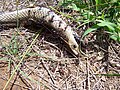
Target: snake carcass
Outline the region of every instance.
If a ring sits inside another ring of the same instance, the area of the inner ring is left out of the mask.
[[[76,56],[77,54],[78,56],[79,50],[79,46],[74,37],[72,27],[70,27],[64,20],[63,21],[61,17],[60,19],[60,16],[56,14],[51,10],[45,7],[36,7],[34,8],[28,8],[16,11],[4,13],[2,14],[0,14],[0,24],[5,23],[12,22],[16,22],[17,20],[17,19],[21,21],[24,20],[26,19],[24,18],[29,18],[41,20],[43,19],[47,23],[54,28],[55,28],[56,32],[59,32],[60,33],[60,37],[62,37],[65,41],[66,42],[67,42],[70,48]]]

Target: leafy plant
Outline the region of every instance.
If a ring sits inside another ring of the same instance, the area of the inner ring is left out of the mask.
[[[81,19],[83,20],[79,20],[79,21],[83,21],[83,23],[88,24],[91,22],[93,23],[93,26],[92,26],[85,31],[82,37],[82,39],[87,35],[92,32],[99,29],[100,28],[102,28],[109,34],[110,38],[116,41],[120,42],[120,1],[118,0],[64,0],[59,4],[66,8],[68,8],[74,10],[78,12],[82,18]],[[76,21],[78,22],[78,20]]]
[[[99,23],[96,24],[92,27],[86,30],[83,35],[82,38],[84,37],[91,32],[97,30],[97,29],[102,27],[103,29],[104,27],[104,31],[105,29],[110,36],[110,38],[116,41],[119,41],[120,43],[120,27],[117,27],[119,26],[114,23],[112,23],[107,21],[99,20],[95,20]]]

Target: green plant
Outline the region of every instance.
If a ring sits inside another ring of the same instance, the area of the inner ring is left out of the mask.
[[[62,6],[66,8],[68,8],[78,12],[81,17],[82,18],[76,21],[82,21],[83,24],[77,27],[80,27],[85,24],[89,24],[91,21],[93,24],[93,26],[89,27],[84,33],[82,37],[82,39],[87,35],[92,32],[99,29],[100,28],[102,28],[109,34],[110,38],[116,41],[120,42],[120,1],[118,0],[64,0],[59,4]]]
[[[16,36],[13,36],[13,37],[10,43],[6,48],[7,49],[7,53],[11,54],[12,55],[17,55],[19,52],[19,45],[17,41],[18,41]]]
[[[109,21],[100,20],[96,20],[97,24],[96,24],[90,28],[85,31],[82,37],[83,38],[88,34],[93,31],[97,30],[97,29],[102,27],[103,29],[104,27],[104,31],[105,29],[108,34],[109,34],[110,38],[116,41],[119,41],[120,43],[120,28],[117,24],[109,22]]]

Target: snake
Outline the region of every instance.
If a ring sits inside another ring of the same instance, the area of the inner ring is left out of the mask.
[[[52,10],[45,7],[36,7],[32,8],[27,8],[23,9],[10,12],[7,12],[0,14],[0,24],[6,23],[10,23],[15,22],[18,20],[22,21],[28,19],[38,20],[38,21],[40,20],[41,21],[43,20],[48,24],[54,28],[55,28],[56,32],[59,33],[60,37],[67,43],[71,50],[75,55],[78,55],[79,53],[79,46],[73,34],[74,33],[72,27],[65,22],[62,18],[53,11]]]

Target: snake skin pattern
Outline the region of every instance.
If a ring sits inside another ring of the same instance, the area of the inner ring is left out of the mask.
[[[16,11],[7,13],[4,13],[0,15],[0,23],[11,22],[16,22],[18,17],[18,20],[22,21],[23,20],[28,19],[30,18],[34,20],[34,19],[39,20],[43,20],[47,22],[45,23],[47,23],[54,28],[55,28],[56,32],[58,32],[65,42],[67,42],[67,43],[75,55],[78,55],[79,51],[79,46],[76,41],[73,35],[73,31],[71,27],[67,25],[65,21],[62,20],[59,16],[49,9],[48,9],[44,7],[37,7],[33,8],[29,8]]]

